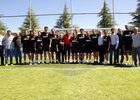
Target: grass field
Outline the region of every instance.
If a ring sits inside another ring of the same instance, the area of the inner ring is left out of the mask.
[[[0,100],[109,100],[107,99],[114,100],[139,100],[140,98],[140,68],[138,67],[134,67],[121,65],[113,66],[96,65],[80,64],[49,64],[43,65],[45,64],[41,65],[18,65],[10,66],[4,67],[6,66],[0,66]]]

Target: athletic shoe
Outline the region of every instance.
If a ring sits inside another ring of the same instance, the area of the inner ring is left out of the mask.
[[[58,63],[58,61],[56,60],[57,65]]]
[[[26,62],[24,62],[23,65],[26,65]]]
[[[49,61],[49,64],[51,64],[51,61]]]
[[[81,64],[81,61],[79,61],[79,64]]]
[[[70,63],[69,59],[68,61],[68,65]]]
[[[132,66],[136,66],[134,61],[133,60]]]
[[[41,61],[40,64],[43,64]]]
[[[44,61],[44,64],[46,64],[46,61]]]
[[[82,64],[84,64],[84,61],[82,59]]]
[[[87,63],[89,63],[88,59],[86,62]]]
[[[67,61],[65,61],[65,64],[67,64]]]
[[[8,66],[8,64],[7,64],[4,66]]]
[[[13,66],[13,64],[10,65]]]
[[[30,65],[32,65],[31,61],[29,64]]]
[[[128,62],[127,60],[126,65],[129,65],[129,61]]]
[[[108,65],[109,64],[107,60],[105,63],[105,65]]]

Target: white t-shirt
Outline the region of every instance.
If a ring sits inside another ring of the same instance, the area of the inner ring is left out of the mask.
[[[4,43],[6,49],[12,49],[13,47],[13,40],[14,36],[12,34],[11,36],[5,35],[3,39]]]

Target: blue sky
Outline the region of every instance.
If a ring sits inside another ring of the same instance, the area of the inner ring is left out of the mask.
[[[30,0],[32,1],[32,5],[33,11],[37,14],[44,14],[53,13],[51,14],[58,13],[62,13],[63,11],[65,2],[66,2],[70,13],[70,0]],[[29,0],[0,0],[0,14],[9,15],[23,15],[27,13],[29,6]],[[103,5],[104,0],[73,0],[73,13],[87,13],[100,12]],[[75,15],[73,18],[73,24],[75,24],[80,27],[85,28],[97,28],[97,24],[100,20],[100,18],[95,15]],[[137,6],[137,0],[115,0],[115,12],[133,12],[136,10]],[[8,28],[14,32],[19,32],[18,27],[21,26],[25,18],[23,17],[24,18],[19,17],[21,18],[0,18],[0,20],[2,20]],[[54,28],[52,27],[56,25],[56,20],[60,17],[58,16],[42,16],[44,17],[39,17],[41,30],[44,26],[48,26],[50,28]],[[117,22],[118,26],[116,26],[116,28],[120,27],[120,28],[124,29],[124,25],[131,21],[132,17],[129,15],[115,15],[115,21]],[[112,0],[106,0],[106,1],[108,4],[108,6],[112,13]]]

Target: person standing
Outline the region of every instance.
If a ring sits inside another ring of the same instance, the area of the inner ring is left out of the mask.
[[[125,49],[126,59],[127,63],[126,61],[126,65],[129,65],[129,54],[130,52],[132,56],[132,60],[133,59],[132,50],[132,37],[133,31],[129,29],[129,25],[125,25],[125,27],[126,31],[124,31],[123,36],[123,48]],[[133,61],[133,65],[134,65],[134,61]]]
[[[116,60],[117,58],[117,63],[119,63],[119,53],[121,50],[121,61],[120,59],[121,64],[123,64],[124,56],[123,42],[123,36],[122,31],[119,27],[118,29],[118,33],[117,34],[119,38],[119,45],[117,51],[117,56]]]
[[[77,38],[78,42],[78,46],[79,54],[79,63],[80,65],[82,61],[82,65],[84,63],[84,59],[85,45],[85,41],[86,35],[84,33],[84,29],[82,27],[80,30],[80,34],[78,34]]]
[[[54,29],[51,29],[51,37],[50,35],[51,43],[51,49],[52,59],[52,63],[54,63],[54,52],[56,55],[56,63],[58,63],[58,55],[56,46],[58,41],[58,35],[56,34]]]
[[[74,63],[76,61],[76,63],[78,63],[78,56],[77,53],[78,53],[78,41],[77,41],[77,34],[76,33],[73,33],[73,36],[70,41],[71,41],[72,61]],[[74,60],[76,60],[74,61]]]
[[[70,63],[70,39],[72,38],[72,34],[71,36],[68,30],[66,30],[66,33],[63,37],[65,42],[64,46],[65,50],[64,48],[65,54],[65,63],[68,63],[66,62]],[[68,61],[67,58],[67,50],[68,52]]]
[[[40,64],[38,63],[42,64],[42,60],[43,48],[43,41],[41,36],[41,32],[39,31],[38,30],[38,35],[35,39],[34,45],[36,53],[36,59],[35,64]],[[40,61],[39,63],[38,56],[40,53]]]
[[[21,38],[21,40],[23,48],[24,58],[24,63],[22,64],[26,64],[26,60],[27,56],[26,56],[27,54],[30,62],[30,53],[29,55],[30,51],[30,39],[29,41],[30,36],[28,35],[28,31],[26,30],[25,29],[24,34]],[[30,63],[29,62],[29,64],[30,64]]]
[[[94,55],[94,63],[98,63],[98,54],[99,50],[98,45],[98,36],[100,35],[96,34],[96,32],[93,28],[92,30],[92,34],[90,35],[92,43],[91,47],[92,49],[92,51]]]
[[[49,63],[51,63],[51,58],[50,54],[51,50],[50,52],[51,44],[50,33],[48,31],[48,27],[46,25],[44,28],[44,32],[41,33],[41,36],[43,41],[43,45],[44,57],[44,62],[46,65],[46,61],[47,53],[48,52],[49,59]]]
[[[103,64],[104,62],[104,51],[103,38],[102,31],[100,29],[99,34],[98,40],[99,52],[100,60],[100,64]]]
[[[111,37],[110,35],[111,40],[110,51],[110,64],[112,64],[112,55],[114,51],[114,64],[116,64],[116,60],[117,56],[116,57],[117,51],[117,50],[119,43],[119,38],[117,34],[115,34],[115,29],[113,27],[111,30]]]
[[[31,64],[33,64],[34,60],[35,49],[34,45],[35,41],[35,36],[36,38],[35,34],[35,30],[31,30],[30,33],[30,39],[29,37],[30,45],[30,51],[31,55],[30,53],[31,59]]]
[[[18,32],[16,33],[16,37],[14,37],[13,41],[13,45],[15,50],[15,54],[16,64],[20,64],[18,62],[18,58],[21,65],[22,63],[22,53],[21,42],[21,38]]]
[[[140,33],[138,33],[138,27],[135,27],[133,31],[135,32],[132,34],[132,42],[133,40],[132,45],[132,51],[134,59],[134,66],[137,66],[137,56],[138,54],[139,62],[139,68],[140,66]]]
[[[86,32],[85,45],[86,59],[86,63],[89,63],[90,65],[91,61],[91,47],[92,41],[91,43],[90,33],[88,32]]]
[[[4,66],[8,66],[8,57],[10,53],[10,64],[13,65],[13,40],[14,36],[10,34],[12,33],[11,32],[9,29],[7,32],[7,36],[6,34],[3,39],[4,43],[5,53],[5,59],[6,65]]]
[[[1,61],[1,65],[4,65],[4,60],[3,51],[4,47],[3,44],[3,40],[4,36],[0,35],[0,53]]]
[[[108,31],[106,30],[104,30],[103,43],[104,47],[103,51],[104,49],[104,55],[106,60],[105,64],[109,64],[108,60],[109,54],[110,45],[111,39],[110,41],[110,36],[108,36]]]
[[[57,47],[58,51],[58,55],[59,63],[63,63],[62,64],[64,63],[64,59],[65,49],[65,41],[62,34],[60,34],[60,38],[58,39],[58,43]]]

